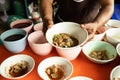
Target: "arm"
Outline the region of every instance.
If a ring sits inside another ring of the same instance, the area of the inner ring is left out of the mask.
[[[53,17],[52,19],[53,14],[52,13],[53,9],[52,8],[53,0],[40,0],[40,12],[43,22],[44,27],[43,28],[43,32],[46,32],[47,28],[49,28],[52,24],[53,26]]]
[[[96,27],[99,27],[105,24],[111,17],[114,11],[114,0],[101,0],[101,8],[99,13],[94,22],[97,23],[98,26]]]
[[[98,27],[99,28],[105,24],[111,17],[114,11],[114,0],[102,0],[100,1],[101,5],[101,8],[97,16],[93,22],[85,24],[82,24],[81,27],[85,28],[85,30],[86,28],[89,34],[89,40],[93,38],[97,30],[98,29],[99,31]]]

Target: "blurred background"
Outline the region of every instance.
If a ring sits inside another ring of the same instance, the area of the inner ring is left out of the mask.
[[[0,0],[0,32],[1,34],[3,30],[9,29],[9,26],[11,22],[17,19],[21,19],[23,18],[27,19],[31,19],[36,23],[41,21],[40,15],[39,12],[39,8],[38,3],[39,5],[39,0]]]

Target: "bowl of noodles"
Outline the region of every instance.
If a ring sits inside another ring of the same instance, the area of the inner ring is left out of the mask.
[[[77,23],[71,22],[61,22],[59,23],[58,23],[52,26],[52,28],[48,29],[46,33],[46,38],[49,43],[54,47],[55,47],[59,55],[66,58],[70,60],[72,60],[76,59],[79,54],[81,51],[81,46],[86,42],[88,38],[88,34],[87,30],[84,29],[80,27],[81,26]]]

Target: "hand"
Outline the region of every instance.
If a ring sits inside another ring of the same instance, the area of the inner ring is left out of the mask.
[[[88,32],[89,37],[88,35],[88,41],[92,39],[94,36],[97,30],[97,23],[88,23],[86,24],[81,24],[81,27],[87,30]]]
[[[51,28],[52,27],[54,23],[53,20],[44,20],[43,23],[43,30],[42,30],[44,34],[46,33],[47,29]]]

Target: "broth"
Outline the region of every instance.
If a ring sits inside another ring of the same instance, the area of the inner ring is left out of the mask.
[[[53,44],[57,46],[66,48],[71,47],[77,46],[79,43],[79,41],[77,39],[70,35],[66,33],[61,33],[59,34],[55,34],[53,38]]]

